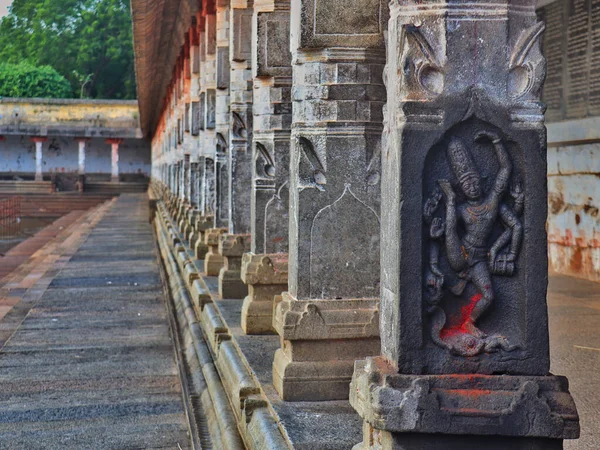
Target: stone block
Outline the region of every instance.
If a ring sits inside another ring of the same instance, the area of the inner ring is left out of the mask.
[[[242,259],[241,280],[248,285],[248,296],[245,297],[242,309],[241,326],[246,334],[270,334],[274,332],[273,324],[274,296],[280,296],[287,288],[287,254],[256,255],[252,253],[245,253]]]
[[[241,279],[241,261],[243,254],[250,250],[250,235],[240,235],[226,234],[220,237],[219,248],[219,254],[225,259],[224,264],[219,273],[219,294],[221,298],[233,299],[238,298],[244,298],[248,293],[248,289],[245,283]]]
[[[232,61],[250,61],[252,49],[252,22],[253,8],[234,8],[232,11]]]
[[[281,397],[287,401],[311,400],[316,401],[343,399],[348,398],[350,381],[355,359],[360,359],[362,355],[375,355],[379,351],[378,304],[377,299],[331,300],[299,300],[292,297],[288,292],[283,292],[281,301],[276,306],[273,325],[282,339],[282,347],[276,352],[273,368],[273,383]]]
[[[357,362],[351,388],[350,402],[367,423],[377,424],[377,428],[392,433],[408,433],[495,436],[566,439],[578,438],[579,434],[578,416],[574,402],[568,390],[568,383],[565,377],[547,376],[538,377],[502,375],[417,375],[401,374],[384,358],[379,357]]]
[[[291,77],[292,72],[291,65],[290,38],[289,39],[290,23],[290,15],[289,11],[276,11],[274,12],[259,12],[257,15],[257,39],[256,47],[257,59],[255,69],[255,75],[259,77]]]
[[[204,269],[207,276],[218,276],[221,269],[224,265],[225,260],[223,256],[219,254],[219,241],[221,236],[228,231],[224,228],[212,228],[205,231],[205,243],[208,248],[205,258]]]
[[[217,47],[217,57],[216,61],[217,65],[216,73],[217,73],[216,85],[217,89],[229,89],[230,81],[230,68],[229,51],[229,47]]]
[[[300,22],[300,31],[296,45],[301,48],[346,47],[357,47],[361,48],[380,47],[383,43],[383,33],[387,20],[387,3],[383,0],[350,0],[343,2],[335,0],[304,0],[292,6],[292,17],[296,17]]]

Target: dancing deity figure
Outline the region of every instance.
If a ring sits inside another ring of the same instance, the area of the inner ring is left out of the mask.
[[[495,132],[483,131],[476,134],[475,141],[491,140],[500,166],[490,193],[483,193],[482,180],[469,151],[458,138],[451,139],[447,151],[451,167],[465,200],[459,203],[457,194],[448,180],[437,180],[445,200],[445,223],[439,218],[431,217],[441,198],[441,193],[435,193],[425,206],[425,218],[431,225],[430,270],[427,283],[437,294],[435,310],[442,296],[441,289],[445,279],[438,265],[440,250],[444,249],[448,264],[461,281],[450,289],[456,295],[461,295],[469,281],[478,291],[460,329],[470,336],[470,355],[484,349],[491,350],[498,347],[508,349],[508,344],[497,337],[489,338],[475,324],[495,300],[492,275],[513,275],[522,237],[522,226],[518,218],[522,208],[523,197],[519,185],[511,193],[514,200],[513,209],[501,201],[508,189],[511,176],[511,163],[507,152],[499,136]],[[490,241],[499,216],[506,229],[491,246]],[[435,341],[439,344],[444,344],[436,335]]]

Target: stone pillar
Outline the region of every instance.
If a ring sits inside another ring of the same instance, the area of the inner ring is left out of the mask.
[[[119,146],[123,141],[123,139],[107,139],[106,143],[111,145],[111,182],[119,182]]]
[[[285,293],[275,312],[274,325],[281,338],[281,347],[276,353],[273,368],[273,384],[284,400],[330,400],[347,398],[354,360],[379,353],[378,320],[379,268],[380,184],[382,114],[385,92],[381,76],[385,60],[383,41],[386,7],[385,0],[368,2],[328,0],[300,0],[292,3],[291,42],[294,84],[292,92],[293,112],[290,176],[289,291]]]
[[[247,283],[249,292],[243,303],[241,325],[246,334],[272,333],[274,298],[287,290],[288,223],[290,131],[291,125],[291,90],[292,78],[291,57],[289,41],[290,23],[289,0],[275,0],[255,4],[253,19],[253,64],[254,88],[253,111],[253,157],[254,167],[251,206],[251,252],[245,255],[242,262],[242,280]]]
[[[223,241],[219,248],[225,251],[225,264],[219,275],[219,292],[222,298],[244,298],[248,292],[247,286],[241,279],[241,260],[243,253],[250,250],[250,197],[252,178],[252,73],[251,69],[252,1],[249,6],[247,0],[230,0],[229,64],[230,68],[230,103],[228,169],[229,233],[222,237]]]
[[[185,201],[189,204],[191,201],[191,195],[190,197],[191,189],[191,167],[190,154],[185,153],[184,156],[182,171],[183,172],[182,177],[182,196]]]
[[[48,137],[32,137],[31,141],[35,143],[35,156],[36,166],[35,177],[35,181],[43,181],[43,150],[42,152],[43,143],[47,141]]]
[[[214,79],[206,88],[206,128],[215,130],[207,134],[207,142],[212,142],[214,150],[211,160],[206,160],[212,167],[207,166],[206,172],[207,190],[214,186],[213,192],[214,198],[214,228],[206,230],[204,243],[207,247],[205,259],[205,273],[210,276],[216,276],[224,265],[224,258],[218,251],[220,238],[229,228],[229,193],[228,146],[230,110],[229,84],[230,80],[229,47],[230,17],[230,7],[229,0],[221,0],[217,2],[215,16],[208,15],[206,21],[207,57],[207,78],[213,74]],[[209,59],[209,50],[213,53]]]
[[[230,96],[229,92],[230,76],[229,42],[230,24],[230,17],[229,0],[222,0],[217,3],[216,14],[216,39],[215,82],[216,86],[215,113],[216,144],[215,149],[216,204],[215,219],[216,227],[229,228],[229,183],[228,156],[229,146]]]
[[[77,138],[78,146],[78,172],[80,176],[85,175],[85,169],[86,149],[86,144],[89,139],[87,138]]]
[[[545,62],[539,47],[544,24],[537,22],[534,1],[456,4],[452,2],[423,3],[416,1],[391,1],[388,40],[386,142],[383,152],[382,199],[386,211],[382,218],[381,317],[381,356],[357,362],[351,389],[351,403],[364,419],[364,441],[354,449],[407,450],[417,449],[454,450],[469,448],[502,449],[562,449],[562,439],[579,436],[578,416],[565,378],[550,375],[546,297],[547,280],[546,205],[546,135],[540,94],[545,74]]]

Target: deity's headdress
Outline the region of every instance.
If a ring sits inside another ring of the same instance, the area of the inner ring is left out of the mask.
[[[457,138],[451,138],[450,142],[447,149],[447,152],[453,172],[460,183],[467,178],[474,176],[479,176],[479,174],[471,154],[465,146],[462,141]]]

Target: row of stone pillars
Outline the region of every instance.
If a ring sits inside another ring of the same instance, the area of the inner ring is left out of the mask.
[[[156,174],[180,200],[179,220],[209,276],[218,276],[222,298],[244,298],[241,324],[247,334],[277,333],[282,341],[273,363],[273,384],[284,401],[349,399],[365,422],[363,449],[562,448],[562,439],[578,436],[578,418],[564,378],[549,375],[546,297],[546,180],[544,106],[538,101],[546,67],[539,47],[543,25],[537,22],[533,0],[494,3],[418,2],[333,0],[213,1],[204,0],[186,37],[154,144]]]
[[[119,182],[119,146],[123,141],[123,139],[117,138],[106,139],[106,143],[111,145],[111,182]],[[43,144],[49,139],[44,136],[35,136],[30,138],[35,144],[35,158],[36,164],[35,181],[43,181]],[[85,164],[86,156],[86,143],[89,142],[89,138],[74,138],[78,143],[78,173],[81,177],[86,174]]]

